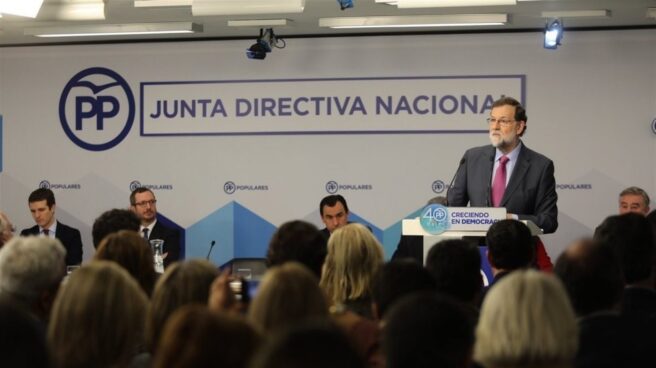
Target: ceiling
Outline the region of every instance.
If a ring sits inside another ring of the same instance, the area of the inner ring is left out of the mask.
[[[336,0],[305,0],[305,9],[300,13],[193,17],[190,6],[134,8],[134,0],[105,0],[105,20],[88,21],[67,21],[54,19],[54,9],[66,2],[83,0],[45,0],[40,12],[35,19],[6,15],[0,18],[0,46],[94,42],[109,42],[165,39],[169,40],[255,38],[259,27],[228,27],[227,20],[262,19],[288,19],[288,26],[273,27],[279,37],[296,37],[425,32],[497,32],[543,29],[546,19],[542,15],[543,11],[588,10],[610,10],[610,17],[575,18],[562,18],[566,30],[577,29],[602,28],[606,29],[644,27],[656,29],[656,19],[647,16],[647,8],[656,8],[656,0],[519,0],[516,5],[500,6],[399,9],[395,6],[378,3],[373,0],[353,0],[355,7],[341,11]],[[329,17],[350,17],[460,14],[484,14],[505,13],[509,15],[509,23],[505,25],[477,27],[352,29],[335,29],[319,27],[319,19]],[[132,36],[77,37],[73,38],[40,38],[24,34],[25,30],[36,27],[63,26],[91,24],[113,24],[171,22],[182,22],[200,23],[204,30],[196,34]]]

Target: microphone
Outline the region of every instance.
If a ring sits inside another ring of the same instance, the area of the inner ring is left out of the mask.
[[[447,188],[446,199],[447,197],[446,203],[448,207],[450,205],[448,196],[449,192],[452,187],[460,169],[465,162],[466,162],[466,158],[464,156],[460,161],[458,167]]]
[[[216,241],[214,240],[212,240],[210,246],[209,250],[206,257],[206,260],[209,260],[210,255],[213,248],[216,243]]]
[[[489,183],[487,184],[486,193],[486,207],[492,207],[491,198],[491,184]],[[494,156],[490,156],[489,159],[492,165],[492,171],[494,167]]]

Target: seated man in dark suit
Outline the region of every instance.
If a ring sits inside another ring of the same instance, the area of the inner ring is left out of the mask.
[[[320,231],[322,234],[327,240],[334,230],[347,224],[348,224],[349,209],[345,199],[340,195],[330,195],[323,198],[320,203],[320,213],[322,221],[326,227]]]
[[[21,230],[21,236],[40,235],[58,239],[64,246],[66,250],[66,265],[79,265],[82,261],[83,247],[79,230],[66,225],[56,220],[55,216],[56,206],[54,193],[50,189],[40,188],[31,193],[28,199],[29,208],[36,225],[30,228]]]
[[[136,188],[131,194],[130,197],[131,210],[139,217],[141,224],[139,231],[147,240],[156,239],[160,239],[164,241],[163,249],[164,267],[168,267],[172,263],[178,261],[180,257],[180,233],[175,229],[167,227],[157,221],[157,214],[156,199],[153,192],[149,189],[144,187]]]

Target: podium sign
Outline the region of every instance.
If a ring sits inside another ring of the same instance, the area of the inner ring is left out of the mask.
[[[404,219],[402,222],[402,235],[407,236],[422,236],[424,245],[424,263],[429,249],[436,243],[442,240],[449,239],[460,239],[464,237],[485,237],[488,229],[494,223],[500,220],[506,219],[506,208],[500,208],[453,207],[446,207],[448,213],[446,221],[448,225],[445,231],[439,234],[430,233],[425,230],[421,223],[420,218],[410,219]],[[541,235],[543,231],[533,223],[529,221],[521,221],[527,225],[533,236]],[[426,211],[422,211],[422,216],[431,215],[426,213]],[[441,217],[439,221],[445,221]]]

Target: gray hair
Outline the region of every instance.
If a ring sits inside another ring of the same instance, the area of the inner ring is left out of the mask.
[[[646,191],[641,188],[634,186],[632,186],[625,189],[621,192],[619,196],[620,198],[626,195],[636,195],[641,196],[644,202],[644,204],[647,208],[650,204],[650,199]]]
[[[578,329],[574,312],[563,285],[556,277],[533,270],[517,270],[502,279],[490,291],[484,300],[476,333],[474,359],[486,367],[492,368],[503,367],[525,367],[570,366],[578,347]]]
[[[30,305],[40,296],[43,291],[57,287],[65,274],[66,267],[65,262],[66,251],[59,240],[46,237],[14,237],[0,249],[0,295],[7,295],[18,303]]]

